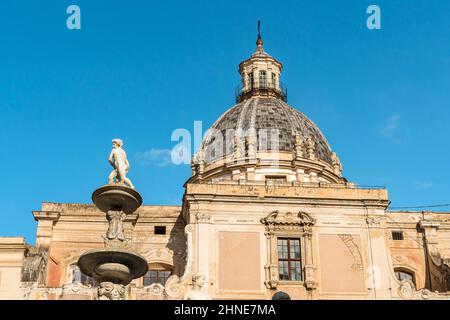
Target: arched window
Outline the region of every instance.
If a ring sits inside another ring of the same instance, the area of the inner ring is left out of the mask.
[[[267,88],[267,76],[266,71],[262,70],[260,71],[259,72],[259,87],[263,88]]]
[[[400,281],[407,280],[413,281],[412,282],[414,283],[415,286],[415,281],[414,272],[400,268],[397,268],[394,270],[396,278]]]
[[[95,280],[91,277],[81,272],[81,271],[78,266],[74,264],[70,266],[71,283],[75,283],[80,284],[91,287],[94,287],[96,284]]]
[[[160,263],[151,263],[153,264],[149,264],[149,268],[148,272],[144,275],[143,280],[143,284],[144,286],[148,286],[153,284],[158,283],[164,286],[167,280],[172,274],[172,267],[168,265]]]
[[[249,72],[251,73],[248,73],[248,79],[249,87],[252,89],[254,86],[254,79],[253,72]]]

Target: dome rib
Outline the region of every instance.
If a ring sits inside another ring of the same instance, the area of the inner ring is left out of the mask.
[[[278,148],[270,139],[270,131],[267,132],[268,141],[266,150],[271,151],[293,151],[293,141],[297,133],[303,136],[305,139],[309,137],[315,142],[315,153],[317,158],[326,162],[332,164],[331,156],[332,154],[330,146],[320,130],[308,117],[279,99],[271,97],[253,97],[249,99],[237,104],[225,112],[214,124],[211,128],[221,132],[223,139],[223,146],[219,146],[220,139],[215,139],[211,131],[204,138],[202,145],[207,162],[213,161],[225,155],[230,155],[233,151],[232,144],[230,140],[231,137],[226,135],[227,130],[235,130],[240,129],[245,132],[252,127],[257,131],[257,147],[258,151],[265,151],[260,149],[266,144],[260,141],[260,134],[261,130],[277,129],[279,133],[279,143]],[[216,152],[221,149],[223,152]]]

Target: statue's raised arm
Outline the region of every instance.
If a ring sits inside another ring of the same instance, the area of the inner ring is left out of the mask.
[[[129,169],[129,164],[126,153],[123,149],[123,141],[120,139],[113,139],[112,142],[113,148],[110,154],[109,158],[109,162],[113,167],[114,169],[109,176],[109,184],[122,184],[129,187],[134,189],[132,182],[126,176]]]

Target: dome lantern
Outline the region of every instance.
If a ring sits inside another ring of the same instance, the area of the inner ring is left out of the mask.
[[[260,31],[260,21],[258,21],[258,34],[256,44],[256,50],[249,59],[241,62],[239,66],[239,72],[241,76],[241,84],[236,91],[236,102],[241,102],[255,96],[275,97],[286,102],[287,100],[287,91],[280,81],[280,76],[282,68],[282,63],[272,57],[264,51],[262,37]]]

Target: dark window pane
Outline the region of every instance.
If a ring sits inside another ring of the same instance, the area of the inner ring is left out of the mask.
[[[152,284],[157,283],[158,283],[162,285],[165,285],[165,283],[172,273],[170,270],[149,270],[144,277],[144,282],[143,280],[144,286],[147,286]]]
[[[154,234],[163,235],[167,234],[166,233],[166,226],[155,226],[154,229]]]
[[[404,280],[408,280],[413,281],[413,275],[410,273],[403,271],[395,271],[395,274],[398,280],[400,281]]]
[[[95,282],[93,278],[81,272],[80,281],[80,283],[86,286],[94,286],[95,284]]]
[[[402,240],[404,239],[403,235],[403,231],[392,231],[392,236],[393,240]]]
[[[279,279],[282,280],[287,280],[289,279],[289,275],[286,271],[287,268],[283,267],[288,263],[284,261],[279,261],[278,266],[279,264]]]
[[[300,239],[294,239],[278,238],[277,242],[279,277],[280,280],[291,280],[300,281],[302,276],[301,271],[301,254]]]
[[[295,251],[294,258],[296,259],[300,259],[300,247],[298,246],[295,247]]]

